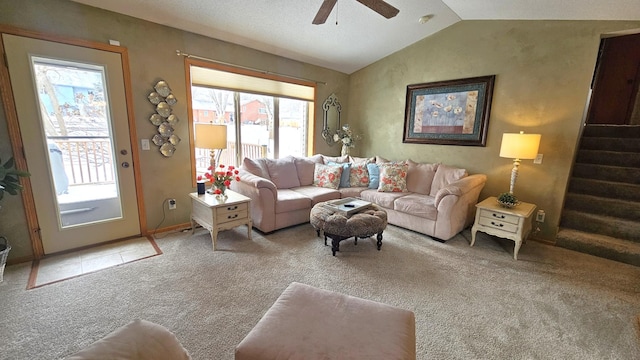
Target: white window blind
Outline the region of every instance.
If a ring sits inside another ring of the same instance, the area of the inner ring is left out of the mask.
[[[220,88],[229,90],[242,91],[253,93],[259,93],[303,100],[314,101],[315,95],[315,87],[258,77],[218,70],[196,66],[191,66],[191,81],[193,86],[202,86]]]

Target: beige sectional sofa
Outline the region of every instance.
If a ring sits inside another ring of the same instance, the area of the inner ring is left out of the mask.
[[[254,227],[266,233],[290,226],[308,222],[311,208],[319,202],[348,197],[358,197],[377,204],[387,210],[389,223],[425,234],[441,240],[448,240],[472,223],[479,195],[486,181],[486,176],[482,174],[467,175],[466,170],[439,164],[416,163],[410,160],[399,162],[390,162],[380,157],[371,158],[333,157],[315,155],[310,157],[286,157],[282,159],[244,159],[239,175],[242,181],[232,182],[231,189],[251,198],[251,213]],[[327,178],[333,182],[336,168],[342,169],[340,176],[343,187],[334,183],[327,184],[322,180],[323,173],[328,167],[332,173]],[[395,171],[397,182],[390,185],[387,181]],[[354,178],[356,168],[362,173],[366,167],[368,173]],[[368,176],[369,182],[363,183],[363,176]],[[376,171],[381,172],[376,183]],[[353,175],[349,176],[342,177],[342,173]]]

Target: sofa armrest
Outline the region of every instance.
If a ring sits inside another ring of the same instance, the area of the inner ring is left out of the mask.
[[[268,179],[258,176],[252,174],[243,169],[239,169],[239,173],[240,181],[232,181],[230,189],[250,198],[251,217],[253,222],[253,226],[264,232],[269,232],[275,230],[275,206],[277,198],[277,189],[274,183]]]
[[[486,175],[480,174],[475,174],[463,178],[456,181],[444,187],[437,192],[435,196],[434,204],[440,212],[439,206],[443,199],[447,196],[451,195],[460,197],[465,194],[475,190],[479,185],[481,190],[484,185],[486,181]],[[478,193],[479,196],[479,190]]]
[[[480,193],[486,182],[486,175],[482,174],[474,174],[454,182],[438,191],[435,196],[434,203],[438,211],[436,226],[435,231],[435,236],[440,239],[447,240],[472,223],[475,213],[475,205],[477,204]]]

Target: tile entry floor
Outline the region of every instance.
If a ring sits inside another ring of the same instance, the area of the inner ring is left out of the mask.
[[[38,265],[32,268],[32,274],[28,285],[28,289],[63,280],[141,259],[161,254],[161,251],[153,240],[146,237],[140,237],[132,239],[115,242],[69,253],[57,255],[53,255],[40,260]],[[34,282],[33,271],[37,272]]]

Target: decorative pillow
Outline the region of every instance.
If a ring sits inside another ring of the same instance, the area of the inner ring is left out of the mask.
[[[251,159],[244,157],[243,162],[242,168],[254,175],[262,177],[270,180],[269,172],[266,167],[266,162],[265,164],[266,159],[262,158],[263,159]]]
[[[295,157],[294,161],[301,186],[305,186],[313,184],[315,165],[317,163],[322,163],[323,161],[321,155],[318,154],[310,157]]]
[[[440,164],[437,169],[434,178],[429,195],[434,197],[440,189],[447,186],[451,183],[467,176],[467,172],[465,169],[455,168],[444,164]]]
[[[429,195],[432,184],[438,165],[439,164],[417,163],[407,159],[407,164],[409,165],[407,175],[407,190],[410,192],[416,193],[424,195]]]
[[[338,189],[343,168],[342,166],[337,166],[320,164],[316,164],[314,172],[314,180],[313,185],[320,187],[330,188],[334,189]]]
[[[380,192],[407,192],[406,183],[406,177],[408,169],[408,165],[405,161],[400,163],[387,163],[379,164],[380,170],[380,178],[378,190]]]
[[[328,162],[327,165],[336,166],[340,166],[343,168],[340,180],[339,187],[342,188],[346,188],[350,187],[350,171],[351,163],[344,163]]]
[[[349,176],[350,186],[353,187],[369,187],[369,173],[367,169],[367,163],[360,163],[351,165]]]
[[[368,188],[371,189],[377,189],[379,185],[380,174],[380,170],[378,165],[374,163],[370,163],[368,164],[367,165],[367,169],[369,176],[369,183]]]
[[[267,159],[266,163],[271,181],[275,184],[278,189],[287,189],[300,186],[300,182],[298,176],[293,156],[288,156],[281,159]]]

